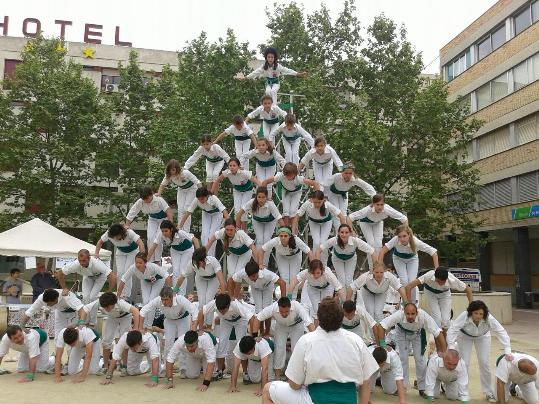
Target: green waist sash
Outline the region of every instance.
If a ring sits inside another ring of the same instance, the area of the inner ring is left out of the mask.
[[[217,208],[213,208],[215,209],[209,210],[201,209],[206,213],[211,214],[218,213],[219,211],[219,209]]]
[[[199,276],[205,279],[212,279],[216,277],[216,276],[215,272],[214,274],[206,276],[200,275]]]
[[[337,252],[335,248],[333,250],[333,255],[340,259],[344,261],[351,259],[356,255],[355,252],[350,254],[345,254]]]
[[[179,244],[171,245],[171,248],[179,252],[184,251],[192,247],[193,245],[193,244],[190,239],[185,239]]]
[[[501,354],[496,360],[496,367],[497,367],[500,361],[504,358],[505,354]]]
[[[212,340],[214,346],[216,346],[218,342],[216,337],[215,336],[215,335],[208,331],[205,331],[206,334],[209,335]]]
[[[348,191],[342,191],[338,190],[334,184],[331,184],[330,189],[331,192],[335,194],[339,195],[346,199],[348,194]]]
[[[286,188],[282,182],[281,181],[282,188],[287,192],[291,192],[289,193],[300,191],[302,189],[302,185],[301,184],[296,186],[296,188],[292,190]]]
[[[256,159],[256,163],[261,167],[271,167],[276,165],[276,161],[273,157],[269,160],[262,160]]]
[[[187,189],[191,188],[194,184],[190,179],[189,181],[182,185],[178,185],[178,188],[183,189]]]
[[[181,316],[175,319],[169,319],[172,320],[179,320],[185,318],[189,316],[189,312],[187,311],[185,311]]]
[[[409,259],[413,258],[418,254],[413,254],[400,252],[398,251],[394,248],[392,248],[392,253],[398,257],[401,258],[405,259]]]
[[[335,381],[327,381],[329,382],[318,383],[314,383],[307,386],[307,388],[313,404],[357,404],[357,398],[356,385],[352,382],[342,383]]]
[[[279,84],[279,77],[266,77],[266,84],[272,85],[275,84]]]
[[[467,336],[473,338],[477,338],[482,336],[486,334],[486,333],[481,335],[475,336],[476,335],[472,335],[467,332],[462,328],[461,327],[460,331]]]
[[[270,119],[263,119],[264,121],[265,122],[269,124],[277,124],[279,122],[279,118],[274,118]]]
[[[229,322],[236,322],[242,318],[239,314],[238,316],[236,316],[230,319],[223,319]]]
[[[275,220],[275,218],[271,213],[270,215],[263,217],[253,215],[253,219],[258,222],[266,223],[271,222]]]
[[[163,219],[167,217],[166,213],[162,210],[156,213],[150,213],[149,216],[154,219]]]
[[[350,330],[355,328],[360,325],[359,321],[357,324],[351,325],[347,325],[343,323],[342,326],[343,329]]]
[[[378,293],[373,292],[368,288],[366,284],[362,286],[364,287],[363,288],[368,292],[374,295]],[[381,292],[384,293],[386,292]]]
[[[155,280],[163,279],[163,277],[161,275],[157,274],[156,274],[154,278],[155,278]],[[144,281],[148,282],[152,282],[152,279],[144,279]]]
[[[314,288],[322,290],[323,289],[327,288],[329,285],[329,283],[327,283],[323,286],[321,286],[309,285],[312,286]]]
[[[315,219],[309,216],[309,220],[315,223],[324,223],[332,220],[332,216],[333,215],[329,214],[327,216],[321,219]]]
[[[330,163],[332,159],[330,158],[326,160],[321,162],[313,159],[313,161],[317,163],[317,164],[324,165]]]
[[[38,327],[35,327],[37,328],[33,328],[38,332],[39,336],[39,344],[40,348],[47,340],[48,342],[48,336],[47,332],[42,329]]]
[[[139,248],[137,244],[134,240],[130,245],[126,246],[117,246],[117,249],[122,252],[125,253],[129,253],[134,251]]]
[[[206,160],[212,163],[216,163],[224,160],[223,159],[223,158],[219,156],[213,157],[211,157],[205,156]]]
[[[409,335],[417,334],[418,333],[420,334],[421,344],[421,354],[422,356],[425,352],[427,344],[426,332],[424,328],[422,328],[418,331],[412,331],[405,328],[399,323],[397,323],[397,326],[404,332]]]
[[[249,251],[249,247],[246,245],[244,244],[239,247],[235,248],[236,247],[230,247],[228,248],[231,253],[235,255],[242,255],[248,252]]]
[[[90,329],[93,331],[95,338],[94,337],[93,342],[97,342],[101,337],[100,332],[93,328]]]
[[[283,135],[284,139],[285,140],[289,142],[294,142],[302,136],[298,134],[297,134],[293,136],[289,136]]]
[[[365,223],[377,223],[373,221],[366,217],[363,218],[358,221]]]
[[[236,191],[243,192],[247,192],[252,190],[253,188],[253,182],[250,180],[245,183],[246,184],[240,185],[233,185],[233,186]]]
[[[234,136],[235,140],[238,141],[243,141],[250,140],[250,136],[244,135],[240,135],[238,136]]]
[[[433,288],[430,286],[426,284],[423,284],[424,288],[430,292],[437,294],[441,294],[446,292],[449,290],[444,290],[444,291]]]

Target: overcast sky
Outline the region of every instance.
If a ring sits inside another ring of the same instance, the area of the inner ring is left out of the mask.
[[[70,41],[83,41],[84,23],[103,24],[103,44],[114,44],[114,32],[116,24],[121,27],[120,39],[132,42],[134,47],[179,51],[187,41],[199,35],[200,31],[206,31],[210,40],[223,36],[228,28],[232,28],[241,41],[249,41],[253,48],[262,43],[270,36],[266,25],[265,8],[273,6],[274,0],[96,0],[89,1],[73,0],[17,0],[3,3],[0,19],[6,14],[10,17],[8,34],[12,36],[22,36],[22,19],[29,17],[39,18],[46,35],[59,36],[59,27],[53,23],[55,19],[71,20],[74,24],[66,29],[66,38]],[[400,24],[405,24],[410,40],[422,54],[426,72],[434,73],[439,71],[438,50],[494,4],[496,0],[454,0],[450,1],[432,0],[356,0],[357,13],[363,27],[368,26],[376,15],[383,13]],[[323,1],[313,0],[298,1],[308,12],[318,9]],[[334,16],[342,7],[342,0],[326,0],[326,4]]]

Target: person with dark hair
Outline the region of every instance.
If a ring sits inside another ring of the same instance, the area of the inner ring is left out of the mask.
[[[263,396],[264,403],[288,404],[307,404],[329,402],[336,404],[348,404],[357,403],[357,395],[356,386],[361,384],[360,403],[365,404],[369,402],[371,392],[369,385],[371,376],[377,371],[379,367],[363,341],[359,336],[341,328],[344,315],[342,306],[337,299],[328,297],[322,300],[319,305],[317,314],[321,325],[313,332],[307,333],[300,338],[291,356],[285,373],[289,382],[277,381],[269,383],[264,387]]]
[[[172,278],[165,268],[152,262],[148,262],[147,254],[142,252],[141,252],[136,255],[135,262],[127,271],[120,280],[117,293],[118,296],[124,297],[123,291],[126,284],[130,281],[133,276],[140,280],[141,286],[142,304],[145,305],[151,300],[157,297],[163,286],[172,286]]]
[[[236,345],[233,351],[234,361],[230,382],[229,393],[238,392],[237,381],[240,364],[247,360],[247,369],[244,368],[243,380],[243,384],[260,383],[260,389],[255,392],[255,395],[262,396],[262,390],[268,381],[273,379],[273,341],[269,338],[264,338],[256,339],[252,336],[243,336]]]
[[[181,218],[187,209],[195,198],[196,191],[202,184],[200,180],[192,173],[186,169],[182,169],[179,162],[174,159],[172,159],[166,164],[165,175],[160,185],[156,195],[160,196],[164,192],[166,187],[170,185],[177,188],[177,194],[176,198],[177,202],[177,210],[178,218]],[[188,233],[190,232],[191,226],[191,218],[189,218],[181,229]]]
[[[225,163],[229,161],[230,157],[226,151],[217,144],[212,141],[212,136],[207,134],[202,136],[200,143],[201,144],[187,160],[184,164],[183,169],[188,170],[202,157],[205,157],[206,163],[205,167],[206,171],[206,186],[211,189],[213,182],[219,175]]]
[[[274,369],[276,380],[280,379],[285,366],[286,356],[286,349],[287,339],[290,339],[291,352],[293,351],[298,340],[304,333],[305,327],[311,332],[316,330],[312,319],[302,304],[294,300],[290,300],[288,297],[282,296],[279,300],[266,307],[253,318],[252,335],[256,337],[259,332],[261,322],[275,320],[274,339]],[[270,328],[265,326],[265,336],[269,336]]]
[[[202,392],[207,390],[212,380],[213,373],[215,368],[217,339],[211,333],[207,332],[203,333],[199,336],[197,332],[190,330],[183,335],[177,338],[169,353],[166,358],[166,367],[167,383],[164,388],[166,389],[174,387],[173,380],[173,365],[179,357],[180,364],[180,368],[184,371],[180,374],[180,378],[197,379],[200,377],[200,370],[203,369],[203,381],[196,389]]]
[[[16,371],[20,373],[27,373],[24,377],[17,382],[30,382],[34,380],[36,371],[42,373],[51,370],[54,362],[53,358],[49,356],[49,339],[47,333],[40,328],[29,329],[26,333],[19,325],[11,325],[7,327],[6,332],[0,341],[0,365],[3,359],[8,353],[10,349],[14,350],[20,353],[18,358]]]
[[[54,321],[55,339],[62,328],[77,324],[77,316],[82,314],[83,310],[83,304],[73,292],[68,292],[65,296],[62,289],[46,289],[25,312],[21,319],[20,326],[24,328],[29,319],[35,315],[41,312],[42,308],[47,307],[51,310],[54,310]]]
[[[222,139],[228,135],[232,135],[235,139],[234,143],[235,147],[235,154],[237,158],[241,158],[244,154],[248,152],[250,148],[251,142],[256,146],[256,137],[253,131],[246,123],[241,115],[237,115],[233,117],[233,123],[217,136],[213,143],[216,144]],[[246,169],[248,170],[248,163],[247,161]]]
[[[514,353],[511,361],[503,356],[499,357],[496,363],[496,382],[498,403],[505,404],[509,399],[510,395],[518,397],[527,404],[537,404],[539,401],[538,395],[539,385],[539,360],[531,355],[520,353]]]
[[[378,345],[384,348],[386,347],[385,335],[394,327],[396,328],[396,341],[403,369],[405,386],[408,386],[409,374],[409,362],[410,345],[412,346],[416,369],[416,374],[417,384],[420,396],[424,397],[425,385],[426,359],[424,355],[427,343],[426,330],[435,337],[436,348],[439,353],[443,353],[446,349],[446,341],[441,330],[431,316],[423,310],[418,308],[414,303],[407,303],[404,308],[385,318],[381,322],[375,326],[375,337]]]
[[[339,281],[344,287],[348,287],[352,283],[357,263],[357,257],[356,250],[363,251],[366,255],[372,259],[372,255],[375,251],[374,248],[358,237],[352,236],[352,228],[347,223],[338,225],[337,235],[320,244],[317,248],[315,255],[319,259],[323,253],[327,257],[331,248],[332,263]]]
[[[87,314],[99,309],[104,316],[103,324],[104,332],[102,339],[103,355],[104,367],[108,369],[108,365],[115,338],[117,335],[121,336],[130,329],[133,323],[133,329],[139,329],[139,311],[135,306],[124,300],[119,298],[112,292],[105,292],[96,300],[84,306],[80,316],[81,321],[85,321]]]
[[[198,326],[200,332],[204,331],[204,327],[209,328],[211,324],[206,323],[207,319],[212,317],[208,315],[215,313],[220,321],[218,335],[218,341],[216,357],[217,364],[218,378],[222,379],[225,366],[225,358],[227,354],[232,330],[235,332],[236,340],[240,340],[247,332],[248,325],[252,323],[254,312],[251,305],[236,300],[232,300],[228,294],[221,293],[216,295],[215,299],[200,307],[198,317]]]
[[[50,271],[46,270],[44,262],[40,260],[37,260],[36,267],[36,273],[32,277],[30,281],[32,288],[32,303],[36,301],[36,300],[45,290],[50,288],[55,289],[60,287],[56,279]]]
[[[490,365],[489,361],[491,349],[491,335],[494,334],[503,348],[505,356],[508,361],[513,361],[513,356],[511,353],[511,343],[508,333],[495,317],[489,311],[484,301],[476,300],[470,303],[466,311],[463,312],[454,319],[447,333],[447,340],[449,348],[457,349],[467,366],[469,372],[472,347],[475,346],[480,374],[481,386],[486,398],[490,402],[496,402],[495,392],[492,385]]]
[[[229,279],[237,272],[245,268],[245,266],[251,259],[254,253],[256,256],[256,249],[253,239],[243,230],[237,228],[234,218],[230,217],[224,221],[223,227],[211,236],[206,245],[206,249],[209,251],[211,247],[217,240],[222,240],[224,251],[227,256],[227,278]]]
[[[62,358],[65,345],[70,347],[68,359],[67,371],[68,375],[78,375],[71,381],[74,383],[84,382],[88,374],[101,375],[100,360],[100,350],[101,342],[100,335],[95,329],[84,327],[80,328],[68,327],[61,330],[55,339],[56,350],[55,355],[54,374],[56,383],[62,382]],[[81,361],[83,362],[81,370]]]
[[[10,272],[10,276],[5,280],[2,286],[2,295],[6,296],[6,304],[21,304],[20,296],[23,290],[23,283],[19,278],[21,271],[17,268],[13,268]]]
[[[228,211],[218,197],[213,195],[207,188],[203,187],[196,190],[196,198],[185,212],[179,223],[178,228],[182,228],[186,220],[193,214],[197,207],[202,210],[200,243],[204,246],[208,243],[209,238],[220,228],[224,219],[228,219],[229,215]],[[214,256],[215,254],[215,244],[208,252],[209,255]]]
[[[347,219],[339,209],[329,202],[325,201],[325,194],[320,189],[312,192],[309,199],[303,203],[292,220],[292,230],[293,234],[298,234],[298,226],[299,218],[305,215],[308,222],[313,245],[313,250],[316,251],[321,245],[327,241],[331,233],[333,220],[335,218],[339,219],[341,224],[345,224]],[[328,256],[328,250],[322,250],[320,259],[326,265]]]
[[[436,322],[446,334],[450,324],[452,303],[451,293],[451,289],[462,292],[465,292],[469,303],[473,302],[473,294],[472,289],[456,277],[444,267],[439,267],[434,270],[430,270],[416,279],[411,280],[405,287],[406,294],[410,300],[412,290],[420,285],[424,285],[424,297],[429,308],[431,315]]]
[[[315,180],[321,185],[323,190],[329,187],[329,181],[332,175],[334,164],[340,173],[343,169],[344,164],[333,148],[327,144],[326,140],[323,136],[319,136],[314,141],[314,147],[307,152],[301,160],[298,166],[300,171],[304,169],[309,164],[312,159],[313,163],[313,168]]]
[[[343,302],[344,319],[343,317],[342,328],[360,336],[367,346],[373,343],[374,327],[377,323],[367,311],[361,302],[362,301],[355,302],[351,300],[347,300]]]
[[[273,146],[276,144],[276,139],[278,135],[282,135],[282,142],[285,152],[285,162],[290,163],[299,164],[300,161],[299,152],[302,139],[305,143],[308,150],[314,147],[314,140],[311,134],[306,131],[297,121],[295,115],[290,113],[285,116],[284,122],[276,129],[272,132],[269,139]]]
[[[97,299],[105,283],[108,281],[109,292],[113,291],[116,285],[116,276],[112,270],[102,261],[94,257],[91,257],[89,251],[85,249],[81,249],[78,253],[77,259],[67,264],[60,270],[56,272],[58,281],[63,289],[63,293],[65,296],[68,292],[65,281],[65,276],[74,274],[82,276],[82,303],[87,304]],[[89,316],[89,323],[94,326],[97,321],[97,307]]]
[[[462,403],[467,403],[470,399],[469,391],[468,387],[469,383],[468,373],[464,362],[460,357],[458,351],[449,348],[443,355],[433,354],[429,359],[426,373],[425,384],[425,393],[429,404],[432,404],[434,399],[440,397],[440,391],[442,388],[448,400],[458,400]]]
[[[303,260],[303,253],[308,255],[309,260],[313,260],[314,256],[307,244],[297,236],[293,235],[290,227],[282,226],[277,231],[277,236],[266,242],[258,253],[258,259],[259,267],[264,268],[265,255],[275,251],[275,259],[280,276],[285,280],[287,293],[291,293],[294,298],[297,296],[297,288],[291,290],[290,285],[292,281],[297,275],[300,272]]]
[[[272,47],[269,47],[264,50],[264,64],[239,80],[255,79],[260,77],[265,78],[265,94],[272,96],[273,104],[277,104],[277,94],[280,88],[280,77],[286,75],[291,75],[299,77],[305,76],[308,72],[297,72],[281,65],[278,61],[278,53],[276,49]]]
[[[140,312],[140,328],[152,324],[157,309],[164,315],[165,342],[164,353],[164,357],[166,358],[174,342],[179,336],[183,335],[189,330],[195,330],[198,313],[195,306],[189,300],[183,296],[175,293],[171,287],[166,286],[162,288],[159,296],[151,300],[143,306]]]
[[[278,105],[273,103],[272,96],[265,94],[261,99],[261,105],[247,115],[245,121],[246,125],[251,119],[260,118],[262,121],[262,132],[265,139],[270,139],[272,132],[279,126],[279,118],[284,118],[287,114],[287,112],[281,109]]]
[[[126,217],[126,228],[128,228],[135,219],[138,214],[142,211],[143,214],[148,214],[147,227],[147,240],[154,240],[159,231],[159,227],[162,221],[166,219],[173,221],[173,212],[166,201],[160,196],[154,195],[152,188],[150,186],[146,186],[141,189],[140,197],[131,207]],[[161,260],[162,248],[161,246],[155,251],[154,255],[149,256],[149,262],[158,262]]]
[[[135,257],[138,252],[145,252],[145,246],[140,236],[131,229],[127,229],[121,224],[117,223],[112,225],[101,237],[98,241],[96,245],[94,256],[97,259],[104,243],[108,241],[114,245],[115,249],[115,262],[117,279],[121,279],[129,267],[135,263]],[[131,297],[131,279],[126,286],[124,292],[125,296]]]
[[[408,222],[407,216],[386,204],[383,194],[377,194],[372,197],[372,203],[357,211],[348,215],[348,223],[353,227],[353,221],[359,221],[360,228],[366,242],[376,250],[377,255],[382,248],[382,242],[384,230],[384,220],[388,218],[393,218],[405,224]],[[370,270],[373,266],[373,260],[371,259],[368,261]]]
[[[174,223],[164,219],[160,226],[160,231],[149,246],[148,253],[151,256],[154,250],[160,245],[164,247],[170,247],[170,254],[172,266],[172,285],[174,285],[175,292],[186,295],[186,286],[182,287],[183,280],[179,283],[179,278],[183,269],[191,263],[193,253],[195,248],[200,248],[200,241],[192,234],[177,228]]]
[[[369,348],[380,369],[371,376],[370,384],[371,392],[374,392],[377,378],[379,376],[382,389],[385,394],[393,395],[397,395],[399,400],[399,404],[406,404],[406,390],[403,381],[403,370],[399,355],[395,350],[387,350],[384,348],[373,345],[369,347]]]
[[[102,385],[107,385],[112,383],[113,375],[118,363],[120,368],[121,376],[129,376],[145,374],[149,369],[151,373],[150,382],[144,384],[148,387],[157,387],[159,380],[160,354],[158,340],[152,333],[148,332],[143,333],[138,330],[131,330],[122,335],[114,347],[111,360],[104,380],[100,381]],[[142,362],[145,357],[147,361]]]

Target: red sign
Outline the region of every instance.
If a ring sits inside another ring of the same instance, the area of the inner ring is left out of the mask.
[[[84,26],[84,32],[83,43],[101,44],[103,25],[87,23]],[[22,23],[22,34],[26,37],[36,37],[41,30],[41,21],[36,18],[25,18]],[[66,29],[67,27],[72,26],[73,22],[66,20],[55,20],[54,24],[59,26],[59,37],[63,40],[65,39]],[[133,43],[120,40],[120,26],[115,26],[115,45],[131,47]],[[9,16],[4,16],[2,23],[0,19],[0,29],[3,36],[8,36],[9,20]]]

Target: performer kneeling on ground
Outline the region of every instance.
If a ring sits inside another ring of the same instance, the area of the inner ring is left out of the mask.
[[[379,375],[382,389],[385,394],[396,395],[398,396],[399,404],[406,404],[406,390],[403,381],[403,370],[400,358],[397,352],[389,348],[386,351],[386,348],[372,346],[368,348],[372,351],[372,354],[379,366]],[[378,372],[371,377],[371,392],[374,391]]]

